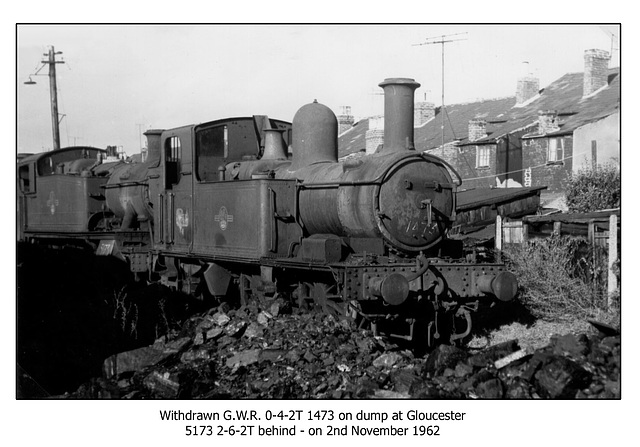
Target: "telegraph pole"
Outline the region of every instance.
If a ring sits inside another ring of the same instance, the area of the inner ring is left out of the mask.
[[[60,149],[60,138],[58,114],[57,89],[56,74],[56,63],[64,63],[64,61],[56,61],[56,54],[62,54],[62,52],[56,53],[53,46],[51,46],[48,53],[48,60],[41,62],[49,65],[49,80],[50,86],[51,108],[54,150]]]
[[[60,148],[60,139],[58,106],[57,93],[56,68],[56,64],[64,63],[64,61],[56,61],[56,55],[63,53],[61,52],[55,52],[54,46],[50,46],[48,53],[42,54],[49,59],[41,61],[42,65],[34,74],[30,76],[28,81],[24,84],[31,85],[36,83],[30,78],[33,76],[38,75],[38,73],[45,65],[49,66],[49,77],[50,93],[51,111],[53,140],[53,150],[56,150]]]
[[[466,34],[466,33],[458,33],[433,37],[429,37],[425,39],[425,42],[419,44],[415,44],[412,46],[421,46],[426,45],[441,44],[442,48],[442,99],[441,113],[442,123],[442,153],[443,159],[445,154],[445,80],[444,72],[445,68],[445,43],[455,42],[468,39],[446,39],[454,36]]]

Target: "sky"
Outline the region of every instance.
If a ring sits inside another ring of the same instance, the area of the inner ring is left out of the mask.
[[[61,145],[118,146],[131,156],[145,143],[141,133],[150,128],[171,128],[233,116],[267,115],[290,122],[300,107],[316,99],[339,114],[342,106],[350,106],[355,119],[383,113],[383,98],[378,84],[388,77],[409,77],[421,83],[415,98],[440,104],[442,100],[442,44],[424,44],[440,40],[454,40],[444,45],[444,81],[445,103],[450,104],[515,95],[517,78],[530,73],[540,79],[540,86],[544,87],[566,73],[583,71],[585,50],[594,48],[612,51],[611,31],[619,35],[619,27],[592,25],[335,25],[17,25],[16,89],[17,93],[17,151],[27,153],[43,152],[52,148],[51,116],[48,66],[41,67],[49,46],[53,46],[63,64],[56,64]],[[616,45],[612,54],[611,66],[619,66],[619,52]],[[35,85],[23,84],[40,68]]]

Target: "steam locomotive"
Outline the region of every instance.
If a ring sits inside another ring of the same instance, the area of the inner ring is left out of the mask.
[[[18,163],[18,239],[53,246],[73,245],[92,250],[99,256],[114,256],[124,261],[135,276],[203,297],[237,297],[243,304],[253,298],[286,297],[302,307],[352,317],[375,332],[427,344],[452,343],[467,337],[472,329],[472,313],[482,305],[515,297],[518,282],[502,263],[466,263],[460,244],[446,238],[455,216],[456,189],[462,180],[444,160],[415,150],[413,142],[413,115],[414,91],[420,85],[410,78],[390,78],[380,84],[385,94],[384,143],[375,154],[344,162],[338,161],[336,116],[329,108],[315,101],[300,108],[290,123],[261,116],[230,118],[167,130],[147,130],[147,159],[133,163],[114,158],[105,150],[89,147],[71,147],[26,157]]]

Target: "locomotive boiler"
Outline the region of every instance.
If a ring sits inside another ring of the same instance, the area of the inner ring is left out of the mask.
[[[455,216],[455,191],[461,180],[455,171],[442,159],[415,150],[413,139],[413,96],[418,83],[408,78],[390,78],[381,83],[385,97],[384,143],[375,154],[344,162],[338,161],[337,120],[331,109],[315,101],[300,108],[291,123],[260,116],[229,118],[175,129],[146,131],[149,157],[142,163],[118,163],[112,166],[86,163],[73,172],[38,179],[37,160],[30,160],[19,167],[21,173],[37,173],[21,196],[24,238],[36,241],[52,234],[54,227],[32,226],[35,201],[24,197],[47,196],[50,182],[72,176],[96,183],[90,193],[83,189],[76,195],[77,219],[93,223],[84,227],[55,227],[56,237],[82,241],[101,255],[118,255],[140,277],[207,298],[235,297],[241,302],[283,296],[303,307],[352,318],[380,333],[432,345],[464,339],[472,329],[472,313],[485,303],[511,300],[516,294],[517,282],[501,263],[466,263],[460,245],[446,238]]]

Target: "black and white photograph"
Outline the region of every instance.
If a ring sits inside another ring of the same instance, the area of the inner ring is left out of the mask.
[[[622,294],[621,23],[413,23],[59,24],[15,22],[15,302],[14,322],[15,377],[5,382],[19,414],[35,414],[42,430],[29,425],[28,443],[60,438],[75,446],[111,426],[99,442],[170,444],[274,442],[293,446],[302,443],[462,443],[500,431],[497,444],[539,445],[541,441],[598,445],[618,438],[633,393],[628,366],[635,362],[631,339],[622,361],[622,308],[630,319],[633,293]],[[75,426],[91,427],[88,435],[72,433]]]

